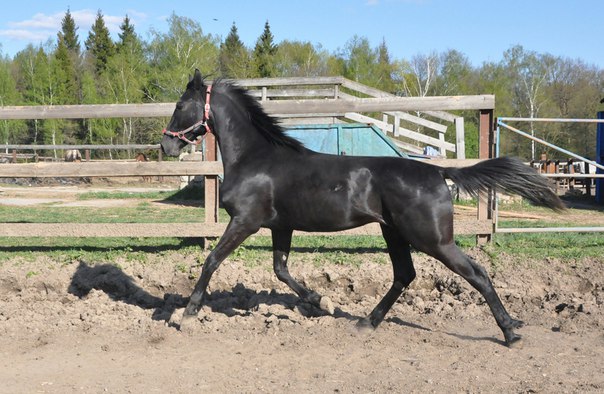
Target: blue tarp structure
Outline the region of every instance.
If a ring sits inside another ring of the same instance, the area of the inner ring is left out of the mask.
[[[379,128],[374,125],[355,123],[343,123],[341,124],[309,125],[294,126],[286,128],[286,133],[302,142],[307,148],[318,152],[339,155],[362,156],[375,156],[408,157],[405,153],[401,152]]]

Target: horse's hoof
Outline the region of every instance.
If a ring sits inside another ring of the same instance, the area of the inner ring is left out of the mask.
[[[330,298],[323,296],[320,300],[319,305],[320,309],[326,312],[330,315],[334,315],[335,309],[333,303],[330,299]]]
[[[180,322],[179,331],[186,333],[190,333],[193,332],[197,324],[197,316],[195,315],[189,315],[185,313],[182,318]]]
[[[372,324],[370,319],[368,318],[361,318],[356,324],[356,328],[358,333],[365,335],[367,335],[371,333],[375,330],[375,328]]]
[[[505,335],[505,340],[506,346],[510,348],[514,348],[518,347],[518,345],[522,343],[521,338],[522,340],[522,336],[519,335],[512,332],[509,332],[511,333]]]

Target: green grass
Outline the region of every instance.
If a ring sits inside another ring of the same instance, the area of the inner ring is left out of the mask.
[[[148,260],[149,254],[160,256],[168,252],[177,251],[184,254],[200,254],[199,240],[168,238],[80,238],[55,237],[41,238],[39,237],[25,238],[0,237],[0,264],[17,257],[28,261],[32,261],[39,257],[44,256],[59,262],[67,264],[78,260],[101,262],[113,262],[123,257],[128,261],[137,261],[144,262]]]
[[[89,192],[83,193],[78,195],[77,199],[80,200],[107,199],[140,199],[163,200],[171,197],[178,193],[178,191],[157,191],[135,192],[119,191],[115,192],[101,191],[96,191],[94,192]]]
[[[78,200],[107,199],[137,199],[158,200],[162,200],[170,202],[187,201],[202,201],[204,194],[203,189],[197,185],[193,185],[180,190],[135,191],[98,191],[82,193],[78,195]]]
[[[577,260],[585,258],[590,258],[601,259],[604,263],[604,233],[540,233],[538,234],[496,234],[492,243],[486,247],[492,253],[502,253],[536,259],[555,258],[567,261]]]
[[[133,207],[67,207],[50,204],[39,206],[0,206],[0,223],[187,223],[204,221],[204,209],[185,203],[198,200],[202,192],[197,188],[188,188],[180,191],[169,192],[159,191],[135,193],[117,192],[84,193],[79,198],[83,200],[136,198],[141,200]],[[65,238],[58,237],[40,238],[7,238],[0,238],[0,263],[16,258],[31,259],[44,256],[67,263],[79,260],[109,262],[122,258],[143,262],[173,252],[201,255],[199,240],[184,240],[176,238]],[[553,258],[570,261],[586,258],[604,259],[604,233],[581,234],[573,233],[545,234],[496,234],[492,243],[483,248],[491,256],[495,264],[506,264],[505,256],[540,259]],[[372,261],[385,263],[389,261],[384,240],[378,236],[295,236],[292,245],[292,256],[300,256],[303,261],[318,265],[327,263],[359,265],[366,261],[370,253]],[[252,266],[271,261],[272,238],[256,236],[249,239],[232,254],[231,258]],[[577,224],[570,223],[512,219],[499,221],[499,227],[541,227],[572,226]],[[500,209],[538,213],[546,210],[524,203],[500,204]],[[456,243],[466,250],[475,246],[475,236],[456,236]],[[152,199],[185,204],[152,204]],[[229,216],[221,209],[219,221],[226,222]],[[175,270],[184,270],[185,266],[180,266],[175,262]],[[476,202],[469,201],[463,205],[472,205]]]
[[[198,256],[202,254],[200,240],[170,238],[12,238],[0,238],[0,263],[16,258],[31,260],[44,256],[67,264],[79,260],[102,262],[113,262],[119,259],[144,262],[174,252]],[[514,256],[520,259],[526,258],[537,259],[554,258],[570,262],[586,258],[600,259],[604,262],[604,234],[584,234],[565,233],[561,234],[497,234],[491,244],[485,246],[484,250],[492,257],[494,265],[507,264],[506,257]],[[384,240],[378,236],[295,236],[292,243],[292,256],[298,261],[309,262],[318,266],[328,263],[333,264],[360,265],[369,258],[375,262],[389,264]],[[255,266],[272,261],[272,242],[270,237],[257,236],[250,238],[231,255],[230,259],[242,262],[245,266]],[[465,249],[475,246],[474,236],[461,236],[456,238],[457,245]],[[175,260],[175,270],[184,270]],[[215,245],[215,240],[210,246]]]
[[[205,209],[201,207],[181,206],[167,208],[144,201],[133,207],[107,207],[103,208],[91,207],[73,207],[55,206],[51,204],[40,206],[0,206],[0,223],[182,223],[190,223],[203,222]],[[220,221],[228,221],[228,215],[224,210],[220,210]]]

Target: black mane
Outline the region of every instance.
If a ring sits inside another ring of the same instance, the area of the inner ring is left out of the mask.
[[[237,85],[232,82],[225,80],[218,80],[214,82],[214,87],[221,87],[221,93],[228,95],[234,101],[243,107],[247,112],[252,124],[259,133],[270,142],[274,145],[279,146],[287,147],[299,152],[303,150],[303,144],[296,139],[286,135],[283,129],[276,118],[272,117],[265,112],[258,100],[251,96],[245,88]]]

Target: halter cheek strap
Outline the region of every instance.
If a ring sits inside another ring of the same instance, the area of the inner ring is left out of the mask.
[[[189,127],[183,130],[176,132],[170,131],[165,128],[162,131],[163,134],[175,137],[186,142],[190,144],[197,145],[201,143],[204,138],[200,139],[190,140],[184,135],[196,129],[201,126],[204,126],[207,134],[212,134],[212,131],[208,123],[210,116],[210,99],[211,95],[212,85],[208,85],[206,92],[206,97],[203,116],[202,120],[195,123]]]

